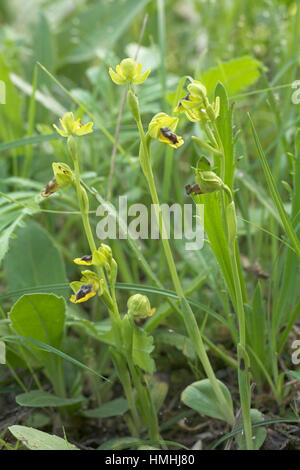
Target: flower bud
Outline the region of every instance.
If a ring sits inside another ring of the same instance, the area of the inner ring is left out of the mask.
[[[128,315],[137,318],[146,318],[152,315],[155,311],[155,309],[151,309],[150,302],[147,296],[139,294],[134,294],[136,295],[131,296],[128,301],[127,303],[128,311]]]
[[[120,66],[122,73],[125,77],[132,80],[135,74],[136,68],[136,62],[131,58],[126,58],[121,61]]]
[[[191,95],[195,96],[205,101],[207,97],[207,92],[206,88],[202,83],[198,81],[195,81],[189,85],[188,86],[187,88]]]
[[[212,171],[201,171],[197,169],[196,170],[196,176],[195,178],[198,185],[200,189],[201,193],[205,194],[214,192],[219,190],[223,188],[224,184],[222,180]]]

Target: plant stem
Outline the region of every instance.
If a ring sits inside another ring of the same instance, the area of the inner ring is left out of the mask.
[[[231,258],[234,284],[236,293],[237,309],[237,316],[238,316],[240,348],[238,346],[238,358],[239,362],[238,375],[239,387],[243,421],[247,450],[253,450],[252,429],[250,411],[251,403],[249,374],[248,367],[249,362],[246,351],[246,329],[245,314],[242,293],[236,257],[236,253],[235,242],[233,242],[230,252],[231,252]],[[243,361],[244,367],[240,367]]]
[[[207,376],[212,386],[225,420],[231,424],[234,422],[234,416],[220,387],[216,378],[205,349],[201,334],[194,314],[189,304],[185,298],[183,289],[178,276],[175,263],[168,239],[165,236],[166,232],[160,206],[151,165],[151,159],[150,150],[147,143],[140,117],[137,121],[137,123],[141,138],[143,155],[141,159],[141,165],[145,176],[147,180],[153,204],[155,205],[155,209],[159,225],[159,229],[162,237],[162,243],[172,279],[176,292],[184,310],[183,318],[189,335]]]

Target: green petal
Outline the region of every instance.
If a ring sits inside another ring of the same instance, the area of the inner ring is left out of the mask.
[[[61,136],[66,137],[68,136],[68,133],[64,131],[59,129],[54,123],[53,126],[54,128]]]
[[[134,77],[133,82],[133,83],[138,84],[140,84],[144,82],[147,78],[150,73],[151,69],[148,69],[147,71],[142,74],[138,76]]]
[[[82,126],[75,131],[76,135],[81,136],[90,133],[94,132],[93,131],[92,126],[93,128],[93,122],[90,122]]]
[[[115,84],[120,85],[126,84],[126,80],[122,78],[111,68],[110,67],[109,72],[110,76],[112,80]]]

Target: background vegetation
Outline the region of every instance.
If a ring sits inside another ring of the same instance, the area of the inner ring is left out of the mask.
[[[233,158],[237,161],[234,186],[238,217],[239,245],[247,298],[248,341],[252,351],[253,407],[263,413],[259,419],[275,420],[269,427],[265,448],[300,448],[299,424],[287,422],[298,418],[300,372],[291,362],[292,342],[299,337],[299,263],[261,163],[267,161],[280,199],[295,231],[299,233],[299,104],[292,103],[292,83],[299,77],[300,1],[176,0],[50,0],[3,0],[0,5],[0,79],[6,83],[6,104],[0,104],[0,233],[1,287],[0,358],[4,364],[0,366],[0,428],[2,446],[9,449],[16,444],[7,427],[20,424],[63,437],[63,426],[69,441],[84,449],[130,446],[128,408],[114,370],[109,352],[109,324],[105,307],[94,299],[80,306],[69,304],[69,282],[78,279],[78,268],[72,260],[89,252],[74,194],[70,188],[45,200],[40,195],[52,175],[51,163],[61,161],[71,164],[64,140],[51,127],[67,111],[72,111],[85,122],[93,120],[95,133],[80,140],[81,176],[86,184],[118,207],[118,197],[126,194],[129,203],[152,203],[138,162],[139,142],[138,132],[126,105],[122,116],[118,150],[110,188],[109,178],[116,126],[124,90],[111,81],[108,71],[126,57],[134,57],[141,39],[138,60],[152,73],[138,91],[144,127],[157,112],[172,113],[177,89],[183,97],[184,76],[204,81],[211,98],[218,81],[222,81],[234,110],[234,134],[239,133]],[[151,376],[161,432],[165,440],[192,448],[209,447],[230,430],[222,421],[200,416],[195,409],[182,404],[181,393],[189,384],[205,376],[181,321],[167,301],[173,288],[162,248],[157,240],[137,241],[116,240],[109,242],[119,267],[117,291],[121,314],[125,313],[128,296],[138,292],[148,295],[156,314],[140,326],[154,338],[155,350],[150,341],[143,341],[143,354],[155,364],[156,374]],[[184,240],[170,240],[177,267],[186,295],[191,299],[216,375],[230,388],[236,411],[240,407],[236,376],[235,317],[220,270],[208,243],[198,252],[184,251]],[[152,164],[161,203],[190,202],[183,187],[194,182],[193,170],[203,151],[191,138],[192,134],[201,137],[200,130],[183,116],[177,130],[186,143],[175,152],[158,143],[153,145]],[[53,311],[63,313],[47,326],[51,338],[33,331],[34,321],[22,295],[40,293],[48,294],[42,299],[45,317],[50,319]],[[94,233],[98,222],[95,212],[99,203],[93,193],[89,193],[91,209],[90,220]],[[247,112],[251,116],[265,156],[260,159]],[[40,343],[29,343],[17,337],[17,333],[48,345],[48,352],[39,350]],[[34,389],[52,394],[39,396],[29,395]],[[15,437],[22,440],[22,429],[11,429]],[[38,67],[37,62],[43,65],[57,80]],[[63,301],[52,294],[67,300],[66,313]],[[163,287],[154,283],[157,277]],[[140,437],[146,439],[145,429]]]

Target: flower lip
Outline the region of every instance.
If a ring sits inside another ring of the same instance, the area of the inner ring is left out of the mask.
[[[173,133],[169,127],[161,127],[160,130],[164,136],[165,137],[170,140],[173,144],[177,144],[179,142],[176,134],[174,132]]]
[[[76,292],[75,298],[76,302],[77,302],[92,293],[93,289],[92,284],[83,284],[77,293]]]
[[[44,197],[48,197],[54,193],[59,189],[60,189],[59,185],[57,184],[56,177],[55,177],[49,182],[48,182],[44,190],[41,194]]]
[[[196,184],[191,185],[189,184],[185,186],[186,194],[189,195],[193,195],[202,194],[202,192],[198,184],[194,183]]]
[[[83,261],[87,261],[88,262],[92,260],[92,255],[86,255],[82,257],[81,260]]]
[[[91,255],[86,255],[82,257],[74,259],[74,263],[77,264],[82,265],[86,265],[88,266],[93,264],[92,261],[93,256]]]
[[[184,97],[180,99],[178,103],[178,107],[182,107],[182,101],[188,101],[190,100],[190,96],[191,94],[189,91]]]

